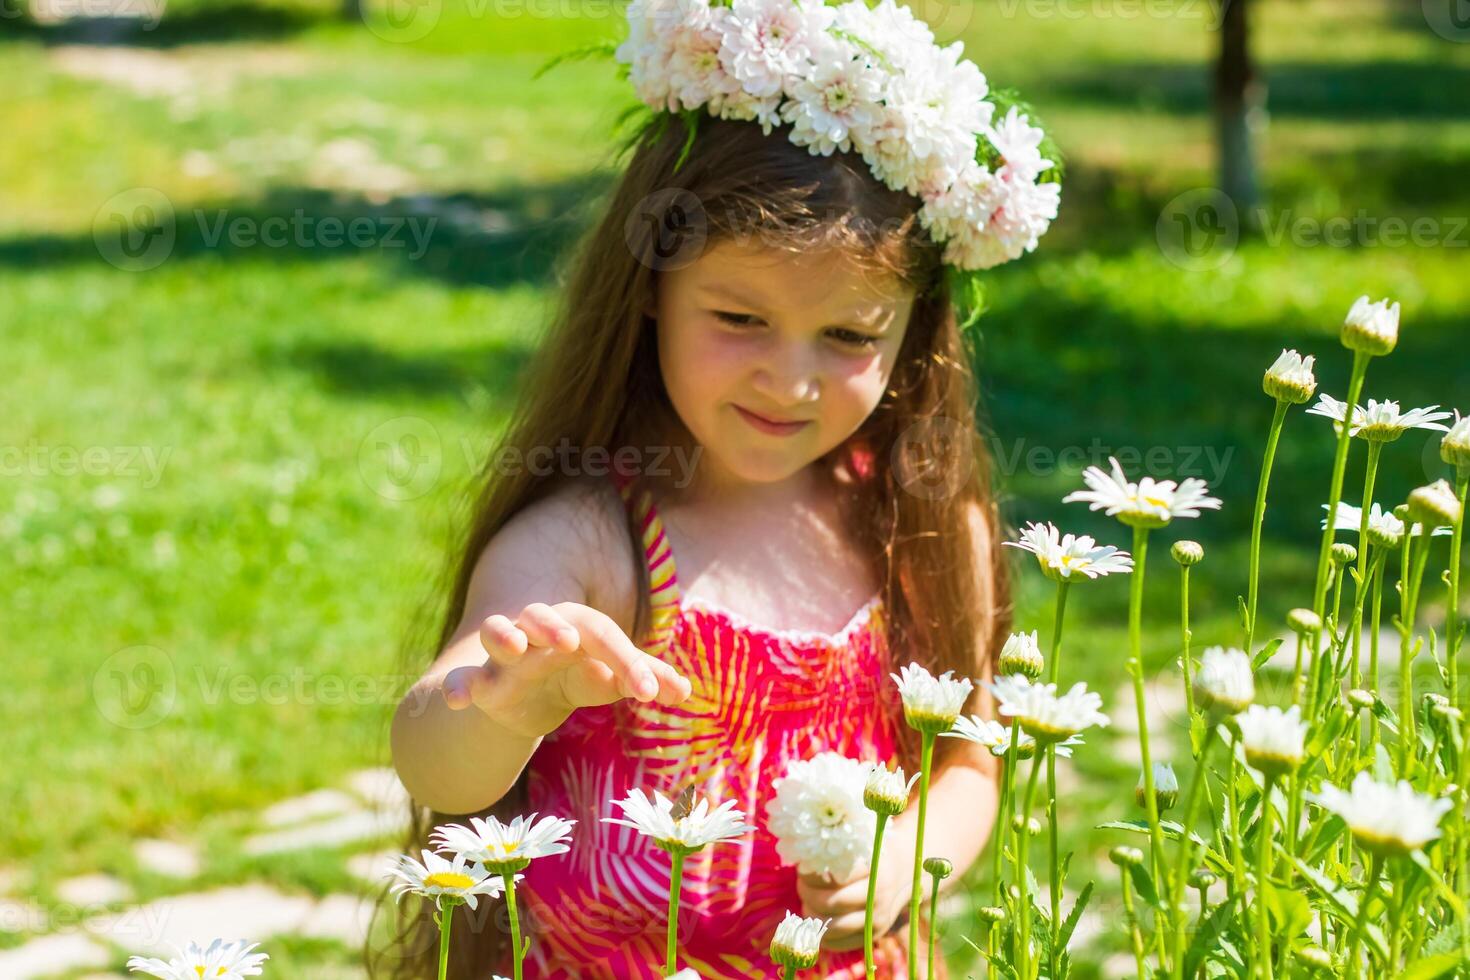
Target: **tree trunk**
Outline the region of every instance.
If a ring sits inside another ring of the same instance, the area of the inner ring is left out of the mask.
[[[1214,108],[1219,156],[1219,188],[1235,203],[1243,228],[1257,228],[1259,224],[1257,209],[1259,190],[1255,151],[1256,136],[1264,120],[1265,102],[1265,85],[1257,75],[1250,56],[1248,10],[1249,0],[1222,0],[1221,47],[1215,74]]]

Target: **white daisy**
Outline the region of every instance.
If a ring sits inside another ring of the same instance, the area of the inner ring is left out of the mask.
[[[1308,793],[1307,798],[1342,817],[1352,831],[1355,840],[1366,850],[1383,856],[1406,855],[1421,848],[1441,835],[1438,825],[1444,814],[1454,807],[1451,800],[1419,794],[1407,781],[1400,780],[1395,784],[1378,783],[1366,772],[1358,772],[1348,792],[1326,783],[1320,793]]]
[[[789,911],[776,929],[769,948],[770,955],[777,965],[799,969],[808,969],[815,965],[820,954],[820,943],[830,920],[815,918],[805,918]]]
[[[1390,304],[1387,299],[1371,303],[1367,295],[1363,295],[1355,301],[1346,318],[1341,333],[1341,341],[1346,348],[1381,357],[1393,351],[1398,340],[1400,307],[1397,302]]]
[[[955,679],[952,671],[946,671],[937,678],[916,662],[902,668],[899,675],[889,674],[897,685],[903,702],[905,718],[910,726],[924,733],[937,734],[949,729],[962,709],[973,688],[972,682],[966,678]]]
[[[1293,705],[1285,712],[1275,706],[1252,705],[1236,717],[1247,763],[1265,774],[1279,776],[1289,773],[1299,767],[1304,754],[1306,725],[1301,719],[1298,705]]]
[[[1470,468],[1470,415],[1461,416],[1458,410],[1455,410],[1454,421],[1449,427],[1441,443],[1441,458],[1448,464],[1456,467],[1462,472]]]
[[[805,73],[814,48],[823,45],[826,32],[832,22],[831,9],[821,5],[800,6],[788,0],[731,0],[728,17],[719,22],[722,39],[721,60],[726,71],[753,97],[779,96],[788,75]]]
[[[1055,580],[1070,579],[1075,575],[1095,578],[1117,572],[1126,572],[1132,569],[1134,563],[1128,553],[1111,546],[1098,546],[1092,537],[1068,533],[1063,537],[1056,525],[1031,522],[1021,533],[1019,542],[1004,542],[1004,544],[1034,553],[1044,573]]]
[[[660,847],[669,851],[694,852],[709,844],[737,838],[757,828],[744,822],[744,813],[735,807],[735,801],[729,799],[711,811],[708,799],[700,798],[687,815],[675,817],[673,813],[674,802],[654,790],[647,798],[639,789],[632,789],[625,799],[611,801],[622,809],[625,818],[604,817],[602,821],[629,827],[650,838]]]
[[[1009,753],[1010,746],[1011,728],[994,720],[982,718],[976,715],[958,717],[952,730],[941,734],[946,736],[962,738],[990,749],[993,756],[1004,757]],[[1019,759],[1031,758],[1037,744],[1035,739],[1025,731],[1021,731],[1017,740],[1016,752]],[[1057,756],[1068,757],[1072,756],[1072,747],[1083,744],[1081,735],[1074,735],[1053,745]]]
[[[444,899],[464,901],[471,909],[476,908],[479,894],[497,898],[504,888],[500,874],[492,874],[479,864],[473,864],[463,855],[455,855],[452,861],[424,849],[422,863],[407,855],[399,855],[387,875],[394,880],[390,890],[396,901],[409,892],[432,899],[442,909]],[[516,880],[522,879],[523,875],[515,875]]]
[[[533,813],[528,816],[517,816],[507,825],[492,816],[487,818],[471,817],[469,826],[454,824],[438,826],[431,838],[441,852],[452,852],[481,863],[494,875],[523,869],[535,858],[568,852],[568,841],[574,821],[548,815],[536,821],[537,814]]]
[[[1409,494],[1408,503],[1410,514],[1417,524],[1449,530],[1460,522],[1462,516],[1459,498],[1447,481],[1440,479],[1429,485],[1417,488]]]
[[[261,974],[261,964],[269,958],[268,954],[249,952],[259,944],[241,940],[228,942],[216,938],[207,948],[202,948],[192,941],[182,948],[175,946],[176,955],[167,961],[134,955],[127,960],[126,967],[131,972],[141,972],[163,980],[198,980],[205,977],[221,980],[236,980]]]
[[[1318,386],[1313,372],[1314,356],[1304,357],[1295,350],[1288,349],[1284,351],[1267,371],[1263,380],[1263,388],[1266,394],[1278,400],[1294,404],[1303,404],[1309,400]]]
[[[1410,429],[1447,431],[1447,427],[1438,423],[1451,417],[1450,413],[1438,411],[1439,406],[1435,405],[1402,412],[1398,402],[1369,399],[1367,410],[1359,406],[1353,406],[1350,435],[1377,442],[1393,442]],[[1346,403],[1339,401],[1324,393],[1307,413],[1328,418],[1341,425],[1347,413]]]
[[[877,816],[864,804],[870,764],[825,751],[810,759],[789,761],[784,775],[773,780],[774,793],[766,807],[767,827],[776,836],[776,851],[783,865],[795,864],[801,875],[827,875],[846,881],[858,867],[867,867]]]
[[[1254,674],[1251,659],[1243,650],[1215,646],[1206,649],[1202,655],[1200,665],[1193,677],[1192,687],[1195,696],[1203,709],[1218,711],[1225,714],[1237,714],[1250,705],[1254,698]]]
[[[788,86],[789,99],[782,107],[782,119],[793,124],[790,139],[799,146],[809,146],[814,154],[830,155],[837,149],[850,151],[855,134],[859,142],[865,142],[869,131],[881,111],[879,102],[882,92],[878,75],[857,59],[849,47],[834,49],[834,56],[817,61],[808,76],[794,78]]]
[[[1405,528],[1404,522],[1391,512],[1384,511],[1378,503],[1374,501],[1369,512],[1369,536],[1380,541],[1397,540],[1402,538]],[[1361,527],[1362,508],[1339,501],[1334,524],[1334,531],[1359,531]],[[1447,536],[1452,534],[1452,528],[1438,527],[1431,532],[1436,536]],[[1417,536],[1424,534],[1423,525],[1415,522],[1412,526],[1412,535]],[[1324,517],[1321,528],[1326,529],[1326,518]],[[1327,510],[1327,505],[1323,503],[1322,508]]]
[[[1044,659],[1039,647],[1038,632],[1034,630],[1029,633],[1020,632],[1011,634],[1005,642],[997,660],[997,673],[1002,674],[1022,674],[1034,680],[1040,676],[1045,666]]]
[[[914,773],[906,782],[902,766],[889,771],[885,766],[870,763],[862,796],[865,806],[876,813],[891,816],[897,815],[906,808],[913,785],[920,777],[920,773]]]
[[[1220,508],[1221,500],[1207,496],[1207,486],[1202,480],[1190,478],[1177,485],[1173,480],[1157,481],[1147,476],[1135,484],[1127,480],[1116,458],[1110,458],[1111,474],[1094,465],[1083,472],[1083,478],[1090,490],[1074,492],[1063,498],[1063,502],[1090,502],[1090,510],[1102,510],[1130,526],[1154,528],[1165,526],[1175,517],[1198,517],[1200,508]]]
[[[1100,711],[1102,702],[1099,694],[1087,691],[1085,682],[1077,682],[1066,694],[1058,696],[1056,684],[1037,684],[1022,675],[1013,675],[995,680],[987,685],[999,702],[998,712],[1004,716],[1018,719],[1023,730],[1043,743],[1063,741],[1094,725],[1106,727],[1111,720]]]

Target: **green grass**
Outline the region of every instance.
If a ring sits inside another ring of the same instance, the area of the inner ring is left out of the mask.
[[[386,759],[385,722],[402,687],[396,652],[424,601],[474,455],[506,420],[513,386],[552,298],[552,263],[609,187],[610,126],[628,100],[605,61],[569,63],[532,82],[547,56],[615,34],[616,20],[589,2],[584,17],[493,17],[491,5],[445,5],[437,29],[408,45],[337,23],[326,6],[172,6],[162,25],[120,50],[197,82],[160,94],[66,69],[65,30],[0,23],[0,297],[0,328],[11,371],[0,406],[7,470],[0,482],[0,533],[12,570],[0,599],[5,635],[0,711],[10,732],[0,796],[17,804],[0,828],[0,856],[33,868],[35,896],[67,874],[106,867],[153,895],[170,887],[135,874],[126,847],[138,835],[183,836],[208,842],[209,882],[259,875],[313,892],[345,886],[324,861],[249,862],[229,846],[240,815]],[[1341,395],[1346,365],[1333,331],[1358,293],[1391,294],[1405,304],[1401,351],[1372,367],[1369,395],[1464,404],[1470,373],[1463,350],[1470,291],[1465,247],[1309,247],[1248,237],[1218,269],[1190,273],[1167,261],[1154,234],[1159,214],[1177,194],[1213,183],[1207,64],[1215,36],[1199,18],[1056,17],[1046,5],[975,3],[931,10],[943,36],[959,35],[995,85],[1019,87],[1054,131],[1072,168],[1061,219],[1038,253],[994,275],[980,353],[986,407],[1003,458],[1033,447],[1162,447],[1178,465],[1205,449],[1215,452],[1224,511],[1155,538],[1149,585],[1148,659],[1159,670],[1178,654],[1171,538],[1198,536],[1210,555],[1194,576],[1196,646],[1231,641],[1259,450],[1269,413],[1258,376],[1283,345],[1320,353],[1325,390]],[[1385,3],[1261,3],[1257,35],[1273,113],[1261,145],[1269,221],[1342,215],[1446,219],[1470,214],[1470,45],[1449,44]],[[1266,530],[1276,557],[1266,571],[1262,614],[1272,622],[1303,598],[1331,450],[1325,421],[1296,414],[1287,429]],[[379,239],[403,215],[439,219],[426,249],[212,244],[208,229],[220,218],[361,218]],[[128,273],[100,260],[93,223],[113,195],[141,186],[162,191],[180,219],[173,255],[155,269]],[[1106,582],[1074,591],[1066,670],[1112,694],[1123,681],[1125,586]],[[1077,470],[1046,465],[1007,472],[1004,489],[1010,520],[1051,519],[1123,545],[1123,530],[1058,499],[1077,484]],[[1087,781],[1064,809],[1099,817],[1129,816],[1134,771],[1098,747],[1076,759]],[[385,497],[379,441],[412,433],[442,471],[421,497]],[[1434,472],[1427,439],[1408,436],[1386,455],[1381,497],[1393,501]],[[176,685],[171,711],[146,728],[115,725],[122,683],[136,694],[168,675]],[[1094,861],[1117,839],[1072,821],[1063,848],[1077,850],[1071,885],[1112,870]],[[315,975],[348,955],[322,943],[282,951],[276,975]],[[1018,624],[1048,628],[1050,588],[1019,565]],[[230,679],[299,681],[308,693],[275,703]],[[85,473],[54,455],[65,446],[98,453]],[[148,646],[152,678],[115,654]],[[355,681],[368,696],[331,695]],[[945,941],[960,970],[964,944]]]

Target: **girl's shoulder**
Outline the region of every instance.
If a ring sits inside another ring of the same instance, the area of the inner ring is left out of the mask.
[[[534,566],[549,571],[554,565],[558,578],[565,577],[581,585],[586,604],[610,616],[626,633],[633,625],[637,603],[639,557],[629,535],[624,500],[612,480],[583,477],[562,479],[543,496],[529,504],[507,521],[486,552],[509,537],[529,566],[524,570],[529,577],[540,578]]]

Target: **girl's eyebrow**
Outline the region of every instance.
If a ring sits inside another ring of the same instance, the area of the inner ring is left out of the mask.
[[[866,308],[856,311],[848,317],[834,322],[832,326],[856,326],[871,330],[881,334],[887,332],[887,327],[892,319],[892,311],[887,309],[878,309]],[[732,302],[753,310],[760,315],[764,315],[761,304],[752,300],[739,292],[718,284],[706,284],[698,288],[708,296]]]
[[[760,304],[752,300],[739,292],[718,284],[708,284],[700,287],[707,295],[733,302],[740,305],[759,310]]]

